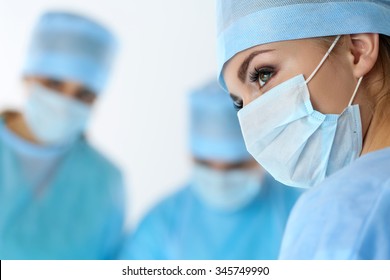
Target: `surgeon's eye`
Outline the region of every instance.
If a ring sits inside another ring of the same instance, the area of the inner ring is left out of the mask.
[[[90,104],[89,105],[93,104],[96,98],[96,94],[92,91],[88,89],[83,87],[76,92],[75,97],[78,100],[86,104]]]
[[[60,91],[62,90],[64,86],[64,82],[59,80],[53,79],[49,79],[43,78],[42,81],[45,86],[52,90]]]
[[[266,85],[267,82],[271,79],[275,72],[273,68],[271,67],[264,67],[262,68],[255,68],[254,71],[250,73],[250,77],[249,78],[252,83],[259,83],[257,84],[261,87],[260,88]]]
[[[243,108],[243,100],[239,98],[232,94],[230,94],[230,96],[233,101],[233,105],[235,109],[237,112]]]

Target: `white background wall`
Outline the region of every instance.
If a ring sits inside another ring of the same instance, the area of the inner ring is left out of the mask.
[[[216,76],[214,1],[210,0],[27,0],[0,0],[0,86],[0,108],[20,106],[25,98],[20,79],[20,72],[31,30],[38,16],[47,9],[63,9],[79,12],[91,16],[105,24],[117,34],[121,41],[121,50],[111,82],[96,109],[90,127],[90,135],[97,146],[122,167],[127,179],[129,204],[128,225],[134,226],[150,207],[156,202],[185,183],[190,171],[190,163],[187,150],[187,107],[186,100],[187,92],[205,81]]]

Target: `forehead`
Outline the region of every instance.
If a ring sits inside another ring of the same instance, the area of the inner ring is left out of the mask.
[[[284,57],[292,57],[296,56],[300,53],[306,54],[313,53],[322,53],[323,49],[316,39],[302,39],[298,40],[292,40],[276,42],[269,43],[255,46],[248,49],[242,51],[238,53],[225,63],[222,74],[227,85],[229,84],[229,80],[237,76],[237,72],[240,67],[245,60],[252,55],[258,53],[260,53],[254,57],[258,57],[268,55],[272,55],[279,58]],[[265,52],[267,51],[273,51],[271,52]]]
[[[280,51],[284,53],[295,53],[301,49],[305,49],[310,48],[316,45],[319,46],[315,39],[302,39],[298,40],[291,40],[285,41],[275,42],[254,46],[250,48],[244,50],[236,54],[229,60],[225,63],[224,68],[224,72],[229,65],[234,64],[234,61],[238,61],[243,60],[249,55],[254,52],[255,52],[273,49],[272,50]]]
[[[62,86],[78,88],[85,88],[85,86],[81,83],[77,81],[70,79],[62,79],[64,78],[59,79],[54,77],[44,76],[30,76],[29,79],[41,82],[55,82]]]
[[[269,43],[255,46],[251,48],[242,51],[238,53],[225,63],[222,73],[228,91],[235,96],[240,96],[241,87],[244,86],[243,78],[253,67],[276,66],[280,70],[287,70],[302,66],[302,62],[305,65],[314,61],[319,61],[326,51],[326,45],[317,39],[311,38],[309,39],[304,39],[284,41]],[[242,69],[246,69],[244,74]]]

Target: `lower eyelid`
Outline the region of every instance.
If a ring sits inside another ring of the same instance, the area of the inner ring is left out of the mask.
[[[255,84],[261,86],[259,87],[263,87],[259,84],[259,80],[260,76],[263,72],[267,72],[271,73],[271,78],[268,80],[271,80],[276,73],[276,72],[275,68],[270,66],[268,67],[264,66],[266,67],[256,68],[251,72],[249,74],[249,79],[248,79],[251,84]],[[264,83],[266,84],[270,81],[268,81]]]
[[[276,75],[276,71],[274,72],[273,73],[269,79],[264,85],[264,86],[260,88],[263,89],[269,87],[270,84],[274,79]]]

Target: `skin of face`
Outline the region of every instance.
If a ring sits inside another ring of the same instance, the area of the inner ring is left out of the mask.
[[[258,163],[253,159],[243,161],[233,162],[228,162],[213,160],[207,160],[203,159],[193,158],[193,161],[198,164],[211,168],[218,171],[223,171],[223,172],[227,171],[238,170],[246,170],[259,169],[260,171],[260,167]]]
[[[27,88],[34,84],[38,84],[56,92],[62,95],[73,99],[82,103],[86,105],[93,105],[96,101],[96,94],[91,90],[90,90],[79,83],[74,81],[64,81],[51,78],[34,76],[32,77],[25,77],[25,83]]]
[[[374,108],[377,101],[374,96],[365,90],[366,76],[374,76],[378,73],[370,73],[377,60],[379,48],[379,39],[378,34],[357,34],[342,36],[336,47],[308,85],[311,101],[315,110],[325,114],[341,114],[348,105],[360,77],[365,77],[352,104],[359,104],[361,114],[363,137],[367,134],[372,119],[375,112]],[[228,89],[233,99],[240,102],[245,106],[279,84],[300,74],[306,79],[310,76],[326,53],[327,49],[318,39],[302,39],[272,43],[256,46],[238,53],[226,63],[223,72],[224,78]],[[373,86],[370,91],[379,90]]]

